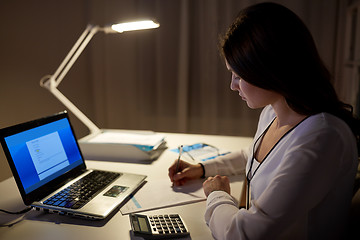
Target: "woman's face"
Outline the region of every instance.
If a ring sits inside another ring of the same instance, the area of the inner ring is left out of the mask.
[[[270,104],[274,104],[275,102],[281,98],[281,95],[275,92],[268,90],[260,88],[247,82],[237,75],[226,62],[227,69],[232,73],[230,89],[234,91],[238,91],[240,97],[245,101],[246,101],[249,108],[255,109],[264,107]]]

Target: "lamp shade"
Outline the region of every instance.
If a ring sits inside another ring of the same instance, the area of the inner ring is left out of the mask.
[[[127,31],[131,31],[149,29],[157,28],[161,25],[151,20],[143,20],[145,21],[128,22],[116,24],[112,25],[111,27],[113,30],[121,33]]]

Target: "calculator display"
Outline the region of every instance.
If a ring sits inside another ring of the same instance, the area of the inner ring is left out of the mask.
[[[146,232],[150,232],[150,231],[147,224],[147,219],[142,217],[139,217],[138,220],[138,222],[140,226],[140,230]]]

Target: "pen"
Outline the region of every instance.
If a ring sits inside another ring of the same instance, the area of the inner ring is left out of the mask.
[[[183,145],[182,144],[179,148],[179,155],[177,160],[176,169],[176,174],[179,170],[179,164],[183,149]]]

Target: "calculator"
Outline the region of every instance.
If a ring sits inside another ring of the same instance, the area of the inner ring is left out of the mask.
[[[190,235],[185,224],[182,219],[178,214],[153,215],[130,214],[129,216],[132,230],[133,230],[135,236],[139,236],[145,239],[164,239],[185,237]]]

